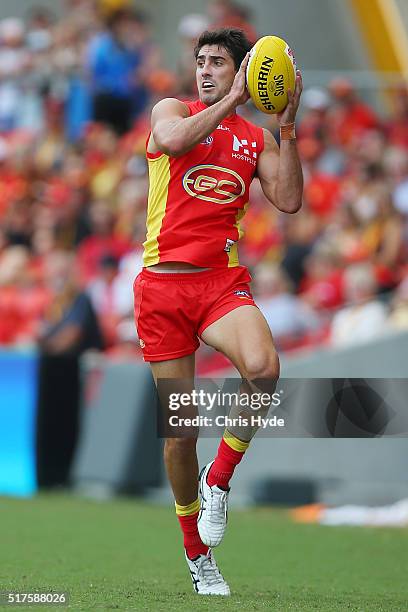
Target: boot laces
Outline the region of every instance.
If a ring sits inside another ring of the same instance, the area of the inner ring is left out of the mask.
[[[214,585],[223,581],[222,576],[211,553],[211,548],[206,555],[202,557],[197,567],[197,577],[206,585],[210,586]]]
[[[213,519],[217,522],[222,518],[225,522],[227,518],[227,501],[228,491],[215,491],[211,488],[211,498],[210,509],[211,519]]]

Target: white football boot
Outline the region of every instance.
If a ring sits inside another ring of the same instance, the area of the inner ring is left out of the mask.
[[[198,529],[200,537],[203,543],[210,547],[215,547],[220,544],[226,529],[228,514],[228,498],[229,492],[220,488],[216,485],[210,487],[207,482],[207,475],[213,463],[213,461],[203,468],[200,474],[199,479],[200,510],[197,522]]]
[[[194,590],[201,595],[213,595],[230,596],[230,589],[220,572],[210,548],[205,556],[203,553],[193,560],[189,559],[185,552],[185,556],[191,575]]]

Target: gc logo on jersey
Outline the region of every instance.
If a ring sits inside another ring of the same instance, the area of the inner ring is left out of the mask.
[[[183,178],[183,186],[185,190],[189,195],[198,199],[219,204],[225,204],[233,202],[244,194],[245,190],[245,184],[242,178],[236,172],[222,167],[209,164],[195,166],[186,172]]]

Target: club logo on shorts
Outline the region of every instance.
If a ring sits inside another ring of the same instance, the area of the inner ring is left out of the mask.
[[[236,290],[234,291],[234,295],[235,295],[242,299],[252,299],[250,295],[247,291],[243,290]]]
[[[232,247],[235,243],[237,241],[235,241],[231,239],[227,238],[226,241],[225,248],[224,246],[224,251],[229,253],[230,252]]]
[[[139,339],[139,343],[141,348],[144,349],[145,347],[145,343],[143,339]]]
[[[195,166],[186,172],[183,178],[183,186],[186,192],[192,197],[209,202],[213,202],[217,204],[227,204],[235,201],[245,193],[245,184],[242,178],[234,171],[218,166],[207,164]]]

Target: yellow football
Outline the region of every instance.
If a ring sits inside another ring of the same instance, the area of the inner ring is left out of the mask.
[[[273,114],[281,112],[286,106],[288,101],[287,90],[294,91],[296,75],[296,63],[293,51],[285,41],[278,37],[269,35],[258,40],[251,50],[246,72],[248,90],[255,107],[264,113]]]

